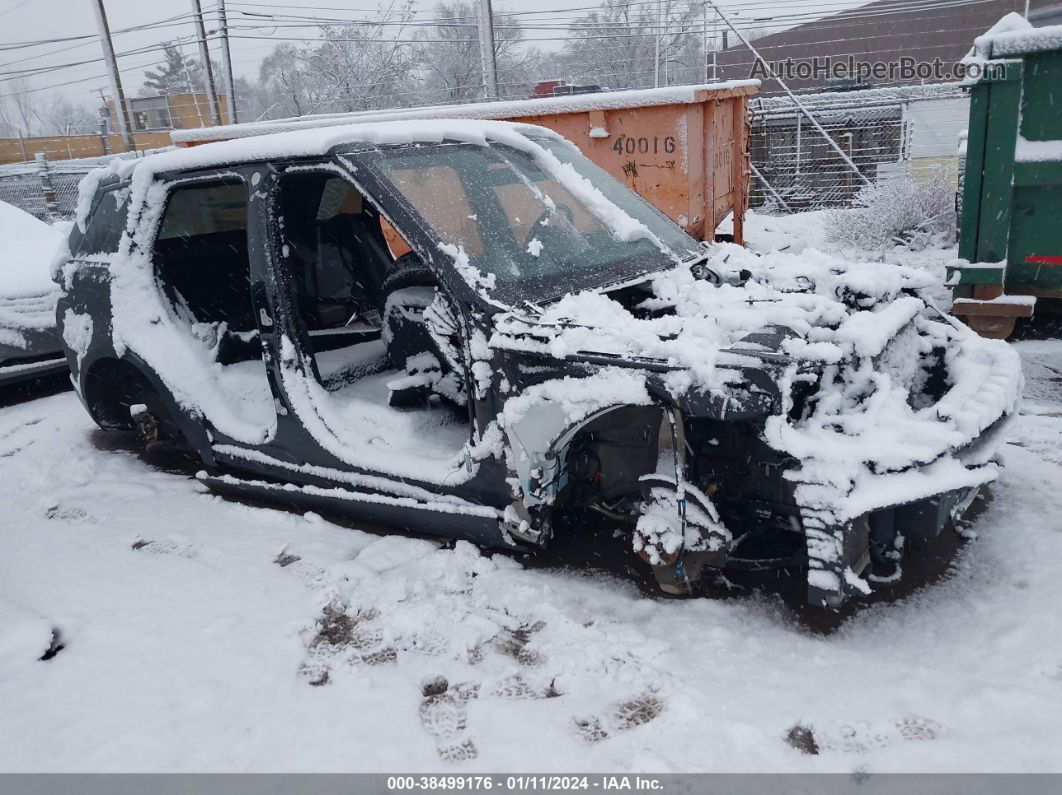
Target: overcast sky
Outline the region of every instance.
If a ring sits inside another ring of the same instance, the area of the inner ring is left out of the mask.
[[[102,58],[92,0],[0,0],[0,95],[12,91],[12,71]],[[271,29],[237,31],[244,11],[301,12],[317,16],[354,17],[377,6],[373,0],[226,0],[233,35],[247,34],[259,36],[269,34]],[[160,53],[121,54],[180,36],[191,37],[194,33],[191,21],[185,18],[165,28],[116,34],[114,40],[126,92],[134,95],[142,82],[144,70],[160,58]],[[109,92],[104,63],[97,61],[27,78],[32,89],[62,94],[76,100],[96,104],[99,88]],[[157,0],[104,0],[112,32],[189,13],[192,0],[164,2]],[[565,24],[596,3],[592,0],[494,0],[495,13],[536,11],[535,21],[553,21]],[[845,7],[861,4],[859,0],[762,0],[725,0],[721,6],[745,6],[744,16],[769,13],[772,8],[798,9],[813,6],[828,7],[831,14]],[[278,41],[233,38],[231,42],[234,74],[254,77],[262,59]],[[88,39],[10,50],[10,44],[81,35],[90,35]],[[422,18],[429,19],[436,0],[416,0],[414,5]],[[213,28],[215,0],[202,0],[208,29]],[[537,30],[528,32],[529,38],[563,37],[562,30]],[[276,35],[311,36],[313,29],[277,30]],[[560,47],[559,41],[538,41],[535,45],[546,49]],[[185,54],[196,55],[194,40],[184,44]],[[757,5],[764,11],[749,10]],[[253,24],[262,25],[260,17]]]

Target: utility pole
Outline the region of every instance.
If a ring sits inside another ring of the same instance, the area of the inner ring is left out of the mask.
[[[654,87],[659,87],[660,83],[660,48],[661,34],[660,30],[662,17],[661,10],[661,1],[657,0],[656,29],[655,41],[654,62]]]
[[[709,80],[709,54],[708,47],[707,4],[702,5],[702,46],[704,61],[704,81],[706,84]]]
[[[200,0],[192,0],[192,7],[201,57],[204,65],[204,72],[207,83],[207,90],[210,103],[212,121],[214,125],[221,125],[221,119],[219,103],[207,42],[201,7]]]
[[[99,132],[102,150],[103,155],[110,155],[109,134],[109,114],[107,102],[102,88],[98,90],[101,101],[101,105],[99,111]]]
[[[230,124],[238,122],[232,65],[227,24],[227,19],[224,0],[218,0],[218,6],[219,22],[225,70],[226,86],[228,93],[228,107]]]
[[[115,112],[127,151],[136,151],[136,146],[132,131],[130,116],[121,81],[120,74],[118,70],[103,0],[95,0],[94,6],[101,43],[110,73],[111,90],[114,98]]]
[[[479,7],[478,29],[482,72],[484,85],[484,99],[498,99],[498,93],[495,46],[491,0],[480,0]]]
[[[718,32],[721,28],[719,16],[713,12],[713,50],[711,58],[711,77],[712,81],[718,80],[718,53],[720,50],[720,38]],[[725,40],[726,30],[722,29],[723,43]],[[725,51],[725,43],[721,48]]]

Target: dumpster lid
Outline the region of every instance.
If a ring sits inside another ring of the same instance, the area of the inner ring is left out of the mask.
[[[485,102],[456,105],[440,105],[335,114],[324,114],[259,122],[171,131],[171,140],[179,146],[253,136],[290,130],[371,122],[420,119],[503,119],[515,117],[528,117],[597,110],[611,110],[677,104],[690,104],[707,100],[754,94],[758,92],[760,81],[754,79],[699,84],[508,101]]]
[[[975,38],[973,48],[961,62],[968,68],[972,65],[982,63],[987,60],[1053,50],[1062,50],[1062,26],[1034,27],[1022,16],[1014,11],[1005,15],[983,34]]]
[[[1058,50],[1062,50],[1062,25],[1034,28],[998,34],[991,37],[991,55],[995,58],[1039,52]]]

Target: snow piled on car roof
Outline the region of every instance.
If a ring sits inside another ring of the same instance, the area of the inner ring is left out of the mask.
[[[370,123],[342,124],[272,133],[251,138],[220,141],[195,147],[166,149],[139,159],[115,159],[105,166],[89,172],[79,185],[79,201],[76,221],[83,229],[96,188],[107,179],[151,181],[157,174],[230,164],[266,161],[271,159],[322,156],[341,145],[363,143],[379,144],[436,143],[446,140],[456,140],[485,145],[488,139],[513,144],[523,149],[529,144],[525,134],[565,141],[559,134],[537,126],[486,120],[460,120],[434,121],[413,120]]]

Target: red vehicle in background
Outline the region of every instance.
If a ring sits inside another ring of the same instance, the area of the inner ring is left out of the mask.
[[[572,84],[565,80],[547,80],[537,83],[529,96],[530,99],[558,96],[566,96],[578,94],[596,93],[605,90],[602,86],[595,84],[586,84],[582,85]]]

